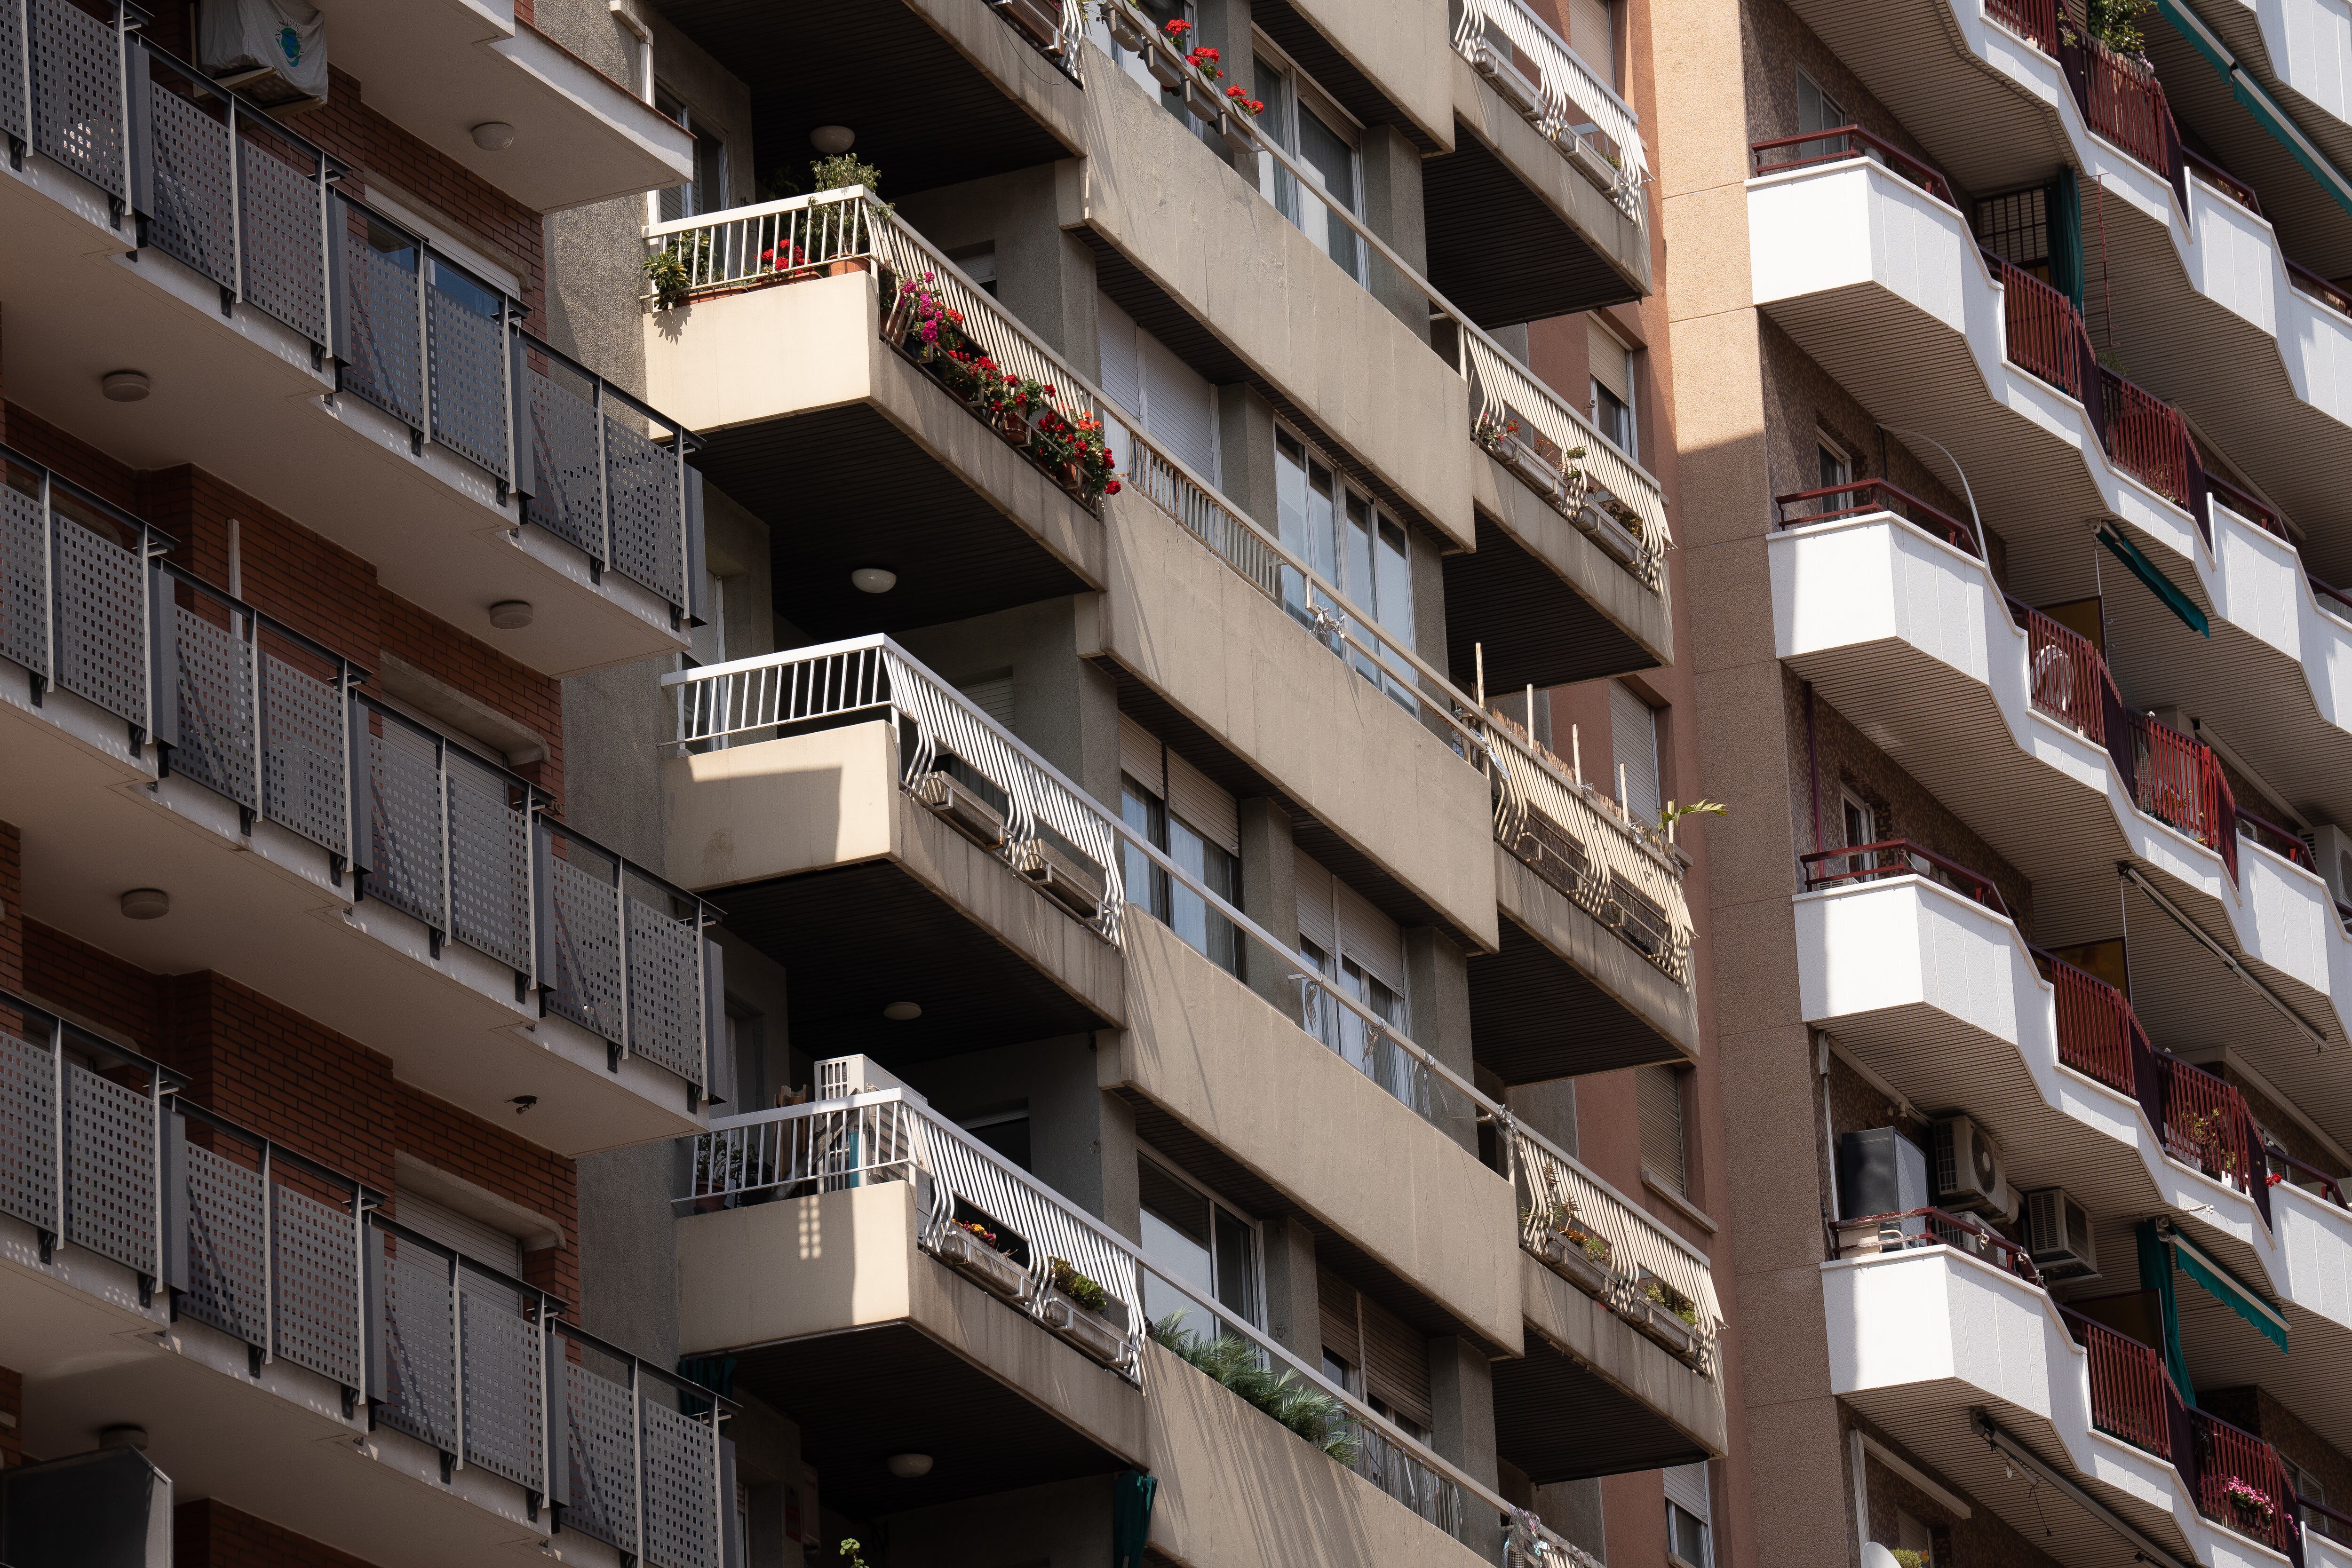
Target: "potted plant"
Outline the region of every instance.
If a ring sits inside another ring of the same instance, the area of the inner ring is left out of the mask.
[[[1112,1310],[1125,1305],[1113,1301],[1102,1285],[1061,1258],[1048,1259],[1047,1286],[1038,1312],[1046,1326],[1101,1364],[1116,1366],[1125,1360],[1128,1338],[1123,1326],[1112,1319]]]
[[[1580,1219],[1572,1201],[1561,1198],[1549,1206],[1537,1228],[1542,1257],[1554,1271],[1590,1295],[1599,1298],[1605,1293],[1611,1276],[1612,1249],[1607,1239],[1595,1233]]]
[[[1697,1314],[1695,1302],[1654,1275],[1642,1280],[1636,1303],[1643,1311],[1643,1318],[1635,1325],[1679,1357],[1689,1361],[1697,1352]]]
[[[1009,1239],[980,1218],[953,1220],[941,1233],[935,1249],[938,1257],[993,1293],[1013,1301],[1024,1299],[1029,1291],[1029,1273],[1010,1254]]]
[[[2276,1506],[2268,1494],[2236,1475],[2229,1475],[2222,1479],[2220,1490],[2240,1527],[2251,1532],[2266,1531],[2276,1519]]]

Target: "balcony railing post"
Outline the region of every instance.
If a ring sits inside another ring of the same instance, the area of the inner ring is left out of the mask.
[[[451,1457],[453,1469],[465,1469],[467,1423],[463,1310],[463,1264],[460,1255],[452,1250],[448,1259],[452,1337],[450,1342],[452,1353],[451,1372],[453,1388],[452,1415],[455,1452]]]
[[[52,1145],[55,1171],[57,1243],[72,1240],[71,1211],[68,1176],[68,1124],[65,1111],[68,1086],[65,1053],[65,1023],[61,1018],[51,1016],[52,1118]],[[48,1262],[52,1249],[45,1249],[43,1261]]]
[[[639,1363],[634,1355],[628,1358],[628,1388],[631,1420],[633,1511],[635,1521],[634,1555],[640,1564],[645,1559],[646,1513],[646,1473],[644,1458],[644,1416]]]
[[[44,559],[43,574],[45,591],[46,640],[49,685],[57,685],[62,669],[63,638],[59,603],[57,523],[53,503],[54,476],[46,465],[40,469],[39,494]],[[35,688],[37,698],[39,684],[37,680]]]
[[[436,758],[436,779],[442,871],[440,895],[442,941],[454,940],[454,889],[457,874],[451,815],[452,802],[447,738],[436,733],[434,737]]]
[[[273,1358],[276,1343],[274,1329],[278,1296],[273,1179],[274,1143],[266,1139],[262,1144],[260,1177],[263,1288],[262,1363],[266,1364]]]
[[[605,383],[599,376],[592,382],[591,403],[596,435],[599,516],[600,558],[592,566],[597,572],[613,560],[610,483],[608,462],[607,417],[604,406]]]
[[[634,1040],[630,976],[630,948],[627,888],[628,864],[616,854],[614,858],[619,992],[617,1024],[621,1040],[614,1047],[613,1070],[617,1071],[619,1061],[630,1056]]]

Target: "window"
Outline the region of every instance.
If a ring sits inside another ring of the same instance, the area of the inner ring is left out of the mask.
[[[1980,246],[2045,282],[2052,281],[2048,186],[2040,185],[1977,200],[1972,214],[1972,228]]]
[[[1257,120],[1258,129],[1307,171],[1307,187],[1269,156],[1258,159],[1261,193],[1350,277],[1364,281],[1365,249],[1356,233],[1330,211],[1335,206],[1354,216],[1362,216],[1360,134],[1353,121],[1260,36],[1255,40],[1254,93],[1267,106]]]
[[[1923,1564],[1932,1563],[1934,1546],[1933,1532],[1927,1524],[1907,1511],[1898,1508],[1896,1514],[1896,1547],[1916,1552]]]
[[[1179,460],[1213,485],[1221,483],[1220,446],[1214,387],[1138,324],[1107,295],[1098,295],[1098,342],[1103,389],[1111,401],[1140,421],[1142,430]],[[1116,451],[1125,444],[1114,436],[1110,443]]]
[[[1671,1066],[1654,1064],[1638,1067],[1636,1085],[1640,1156],[1643,1177],[1679,1196],[1687,1196],[1687,1174],[1685,1140],[1682,1073]]]
[[[1567,41],[1575,53],[1602,82],[1613,90],[1617,88],[1614,7],[1610,0],[1569,0],[1567,17],[1569,35]]]
[[[1711,1554],[1711,1513],[1706,1465],[1703,1463],[1670,1468],[1661,1472],[1664,1484],[1669,1559],[1685,1568],[1713,1568]]]
[[[654,90],[655,107],[695,135],[693,179],[689,184],[665,188],[656,193],[658,221],[669,221],[698,216],[722,210],[728,204],[725,141],[715,126],[701,122],[689,105],[667,86],[656,80]]]
[[[1851,458],[1843,448],[1827,438],[1817,434],[1817,452],[1819,485],[1823,490],[1846,486],[1853,482],[1853,473]],[[1821,510],[1837,510],[1836,506],[1825,504]]]
[[[1611,685],[1612,759],[1616,768],[1619,800],[1630,816],[1640,823],[1655,823],[1663,806],[1655,713],[1645,699],[1621,681]]]
[[[1634,412],[1634,353],[1595,319],[1589,318],[1589,359],[1591,370],[1591,417],[1602,434],[1629,456],[1635,454],[1637,439]]]
[[[1853,123],[1845,110],[1806,73],[1799,71],[1797,85],[1798,110],[1798,133],[1802,134],[1840,129]],[[1825,150],[1832,145],[1826,141],[1816,145]],[[1809,151],[1805,156],[1815,155]]]
[[[503,1276],[519,1279],[522,1271],[523,1243],[515,1235],[410,1190],[398,1193],[393,1218],[414,1231],[457,1252],[460,1257]],[[520,1309],[522,1298],[513,1289],[475,1272],[467,1281],[467,1291]]]
[[[1025,1099],[1016,1103],[959,1119],[958,1124],[976,1139],[1025,1171],[1033,1168],[1029,1104]]]
[[[1189,120],[1180,94],[1165,91],[1150,74],[1142,56],[1125,50],[1112,39],[1106,21],[1098,17],[1092,21],[1090,31],[1094,41],[1110,56],[1122,70],[1161,99],[1163,105],[1181,119]],[[1134,5],[1158,31],[1163,29],[1168,22],[1178,19],[1193,20],[1192,7],[1181,0],[1134,0]]]
[[[1148,731],[1121,716],[1121,816],[1128,828],[1164,852],[1180,868],[1228,904],[1237,905],[1239,896],[1238,810],[1232,797],[1181,758],[1171,754]],[[1230,974],[1240,974],[1241,946],[1238,929],[1195,890],[1166,873],[1132,843],[1123,843],[1122,873],[1129,901],[1142,905],[1186,942]]]
[[[1849,790],[1841,794],[1843,845],[1851,849],[1877,842],[1874,812],[1869,805]],[[1870,869],[1874,856],[1854,855],[1847,857],[1846,871],[1856,873]]]
[[[995,246],[992,244],[972,248],[950,257],[990,298],[999,298]]]
[[[1309,969],[1383,1022],[1410,1037],[1402,931],[1392,920],[1303,852],[1295,853],[1302,956]],[[1397,1098],[1418,1105],[1423,1084],[1423,1070],[1390,1040],[1371,1038],[1373,1031],[1360,1014],[1318,994],[1311,996],[1304,1019],[1307,1030]]]
[[[1160,1159],[1147,1153],[1138,1155],[1143,1249],[1177,1276],[1166,1281],[1147,1270],[1143,1283],[1145,1314],[1156,1322],[1177,1314],[1184,1330],[1207,1337],[1217,1333],[1214,1308],[1222,1308],[1254,1327],[1262,1327],[1259,1235],[1256,1224]]]
[[[1317,1287],[1324,1374],[1418,1438],[1427,1440],[1433,1415],[1426,1339],[1378,1302],[1366,1297],[1328,1270],[1318,1269]],[[1366,1474],[1365,1461],[1379,1462],[1375,1454],[1360,1452],[1358,1469]]]
[[[1378,661],[1317,626],[1313,612],[1322,601],[1293,568],[1283,570],[1283,599],[1293,616],[1315,629],[1336,652],[1344,652],[1360,674],[1410,712],[1416,711],[1412,666],[1398,651],[1414,647],[1410,543],[1405,531],[1293,434],[1277,426],[1276,433],[1277,524],[1280,541],[1389,635],[1377,640]],[[1360,627],[1356,639],[1369,642]]]

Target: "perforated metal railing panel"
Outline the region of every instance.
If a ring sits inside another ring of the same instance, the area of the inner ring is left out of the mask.
[[[0,1209],[53,1235],[58,1228],[56,1197],[56,1061],[53,1053],[12,1033],[0,1032]]]
[[[52,517],[57,582],[58,685],[134,725],[147,723],[148,662],[142,624],[144,569],[135,553],[62,517]]]
[[[332,680],[323,680],[266,650],[260,661],[264,816],[337,853],[348,848],[342,698]]]
[[[30,129],[24,81],[15,63],[23,60],[26,38],[20,8],[15,5],[0,5],[0,61],[9,62],[7,68],[0,69],[0,131],[22,141],[30,141]]]
[[[565,1526],[629,1551],[635,1551],[640,1492],[635,1473],[633,1399],[627,1387],[567,1358],[562,1369],[564,1381],[566,1462],[569,1469],[571,1501],[564,1513]]]
[[[614,567],[677,604],[685,603],[677,455],[654,442],[620,417],[605,415],[607,483]]]
[[[250,645],[230,620],[244,621],[216,601],[198,596],[193,603],[175,603],[177,677],[178,740],[172,756],[172,769],[252,810],[259,808]]]
[[[362,706],[354,708],[354,721],[368,724],[363,747],[368,768],[371,869],[366,887],[369,894],[440,930],[444,925],[445,861],[439,764],[436,744],[390,718]]]
[[[525,517],[596,559],[604,559],[601,472],[595,410],[587,393],[588,383],[569,367],[533,352],[525,357],[533,486]]]
[[[147,1094],[131,1090],[70,1062],[66,1065],[68,1237],[71,1242],[152,1277],[157,1275],[156,1190],[158,1143],[154,1103]]]
[[[155,246],[224,287],[236,288],[235,207],[228,129],[226,122],[163,81],[151,81],[149,88],[152,131],[152,157],[154,210],[149,221],[148,236]]]
[[[452,936],[523,973],[530,970],[529,821],[526,808],[510,782],[453,748],[446,753],[451,870],[450,893]]]
[[[238,137],[238,236],[244,295],[248,301],[319,345],[328,341],[324,285],[320,199],[314,156],[267,131],[243,127]]]
[[[700,937],[693,927],[632,894],[626,900],[629,923],[629,981],[630,1043],[633,1051],[699,1087],[705,1078],[700,1026],[702,1005],[699,982]]]
[[[425,427],[420,353],[418,248],[390,231],[373,231],[363,216],[342,211],[347,343],[341,386],[418,431]],[[380,248],[371,238],[372,231],[392,248]]]
[[[439,1254],[379,1231],[383,1245],[381,1294],[384,1343],[385,1397],[379,1406],[379,1418],[444,1451],[457,1452],[455,1331],[448,1261]]]
[[[609,1041],[622,1041],[621,958],[613,866],[580,845],[561,838],[549,839],[548,873],[552,928],[547,935],[551,950],[550,1009]],[[565,852],[581,859],[562,859]]]
[[[540,1325],[525,1318],[512,1292],[498,1288],[484,1289],[469,1279],[463,1283],[462,1347],[464,1355],[465,1459],[535,1491],[543,1485],[544,1382],[541,1356],[545,1336]]]
[[[184,1145],[187,1288],[179,1298],[179,1311],[252,1345],[264,1345],[267,1322],[264,1179],[260,1172],[192,1141]]]
[[[41,152],[118,198],[127,195],[121,37],[114,26],[65,0],[30,0],[34,145]]]
[[[48,568],[41,505],[37,497],[23,493],[0,474],[0,653],[46,679],[51,674],[47,616]]]
[[[500,479],[509,477],[504,397],[504,329],[497,317],[476,308],[475,302],[436,281],[429,285],[431,437]]]
[[[354,1389],[362,1386],[357,1235],[353,1215],[347,1209],[311,1197],[280,1182],[272,1183],[275,1295],[272,1354]]]
[[[719,1517],[712,1438],[708,1427],[650,1399],[644,1402],[645,1558],[651,1568],[719,1568],[716,1531]]]

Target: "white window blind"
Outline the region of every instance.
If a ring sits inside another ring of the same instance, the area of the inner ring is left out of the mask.
[[[1601,325],[1597,319],[1588,318],[1590,367],[1591,376],[1629,406],[1633,402],[1629,350],[1616,337]]]
[[[1012,727],[1013,709],[1013,679],[1010,672],[978,678],[960,685],[961,692],[992,719],[1009,730]]]
[[[1141,422],[1145,433],[1212,485],[1221,484],[1214,388],[1150,333],[1142,329],[1113,300],[1098,292],[1098,340],[1103,389],[1111,401]]]
[[[1625,805],[1637,821],[1654,823],[1662,805],[1655,714],[1649,705],[1623,683],[1612,683],[1611,689],[1612,761],[1625,769]]]
[[[1098,320],[1097,336],[1102,391],[1114,403],[1139,418],[1145,415],[1141,365],[1138,326],[1113,300],[1097,292]]]
[[[1700,1463],[1667,1468],[1662,1471],[1666,1500],[1678,1504],[1704,1522],[1711,1520],[1706,1463]]]
[[[1303,852],[1296,852],[1296,879],[1301,938],[1337,962],[1337,934],[1332,901],[1333,880],[1330,873]]]
[[[1318,1306],[1326,1348],[1348,1363],[1360,1377],[1360,1392],[1405,1419],[1412,1427],[1426,1432],[1432,1424],[1433,1407],[1426,1340],[1387,1310],[1328,1271],[1318,1269]]]
[[[1402,928],[1343,882],[1334,882],[1334,903],[1343,956],[1353,960],[1401,997],[1406,992]]]
[[[1636,1069],[1640,1158],[1644,1174],[1678,1195],[1687,1195],[1681,1082],[1678,1072],[1670,1066],[1646,1065]]]
[[[1122,713],[1118,727],[1121,770],[1156,798],[1165,800],[1167,791],[1162,747],[1159,739]]]
[[[457,1212],[410,1191],[398,1196],[394,1216],[397,1222],[452,1249],[467,1258],[509,1275],[520,1276],[523,1249],[519,1239],[490,1225]]]
[[[1568,8],[1569,43],[1577,55],[1610,87],[1616,88],[1613,16],[1611,0],[1570,0]]]

